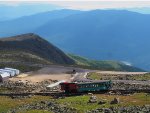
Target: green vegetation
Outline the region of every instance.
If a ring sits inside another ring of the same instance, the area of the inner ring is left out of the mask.
[[[0,93],[3,92],[9,91],[9,89],[1,87],[0,88]]]
[[[93,72],[90,73],[89,72],[87,77],[90,79],[97,80],[111,80],[122,79],[120,78],[125,79],[126,77],[126,80],[139,80],[143,81],[150,80],[150,73],[145,74],[141,75],[118,75],[114,76],[110,75],[105,76],[104,74]]]
[[[109,71],[107,70],[114,71],[144,71],[140,69],[132,66],[125,65],[124,63],[116,61],[111,61],[107,60],[101,61],[91,60],[80,56],[72,55],[74,54],[69,54],[67,55],[71,57],[70,58],[74,59],[77,65],[83,67],[93,69],[105,70]]]
[[[29,53],[19,51],[15,50],[11,50],[3,51],[5,50],[0,50],[0,68],[9,67],[17,68],[18,69],[22,71],[22,72],[31,71],[37,70],[40,69],[40,65],[42,65],[51,64],[51,63],[47,61],[42,58],[39,57],[35,55],[33,55]]]
[[[97,103],[99,102],[95,103],[88,103],[90,97],[91,96],[87,95],[72,97],[68,97],[64,99],[61,99],[57,100],[58,103],[67,105],[67,106],[75,108],[81,113],[82,113],[87,110],[90,110],[98,108],[105,108],[103,107],[108,108],[114,106],[118,107],[125,106],[131,106],[138,105],[142,106],[140,105],[150,104],[150,95],[143,93],[138,93],[134,94],[130,96],[113,95],[97,94],[95,95],[98,97],[98,101],[102,100],[106,101],[106,104],[100,105]],[[115,105],[110,104],[110,101],[114,99],[116,97],[120,99],[120,104],[113,104]]]
[[[22,105],[36,103],[36,102],[45,101],[53,101],[59,103],[57,104],[62,104],[68,107],[72,108],[76,108],[79,113],[83,113],[85,111],[94,109],[99,108],[108,108],[114,106],[118,107],[125,106],[131,106],[138,105],[142,106],[143,105],[150,104],[150,95],[145,93],[136,93],[130,96],[113,95],[99,94],[94,94],[97,96],[98,100],[98,102],[96,103],[88,103],[90,96],[90,95],[77,96],[67,97],[63,99],[52,99],[51,97],[47,96],[34,96],[30,98],[18,99],[11,99],[10,97],[0,96],[0,112],[5,112],[10,109],[15,108]],[[39,110],[28,110],[24,113],[51,113],[49,111]],[[115,104],[113,105],[109,103],[116,97],[120,99],[120,103],[119,104]],[[101,100],[106,101],[106,104],[100,105],[97,103]],[[23,113],[25,112],[21,112]]]
[[[99,74],[101,73],[92,72],[90,73],[88,73],[87,77],[93,80],[102,80],[103,79],[103,75]]]
[[[44,110],[30,110],[23,112],[24,113],[52,113],[52,112]]]
[[[20,64],[6,63],[1,64],[0,62],[0,68],[2,68],[9,67],[18,69],[22,72],[34,71],[39,69],[42,67],[36,66],[35,66],[23,64],[20,63]]]
[[[10,97],[0,96],[0,113],[2,112],[6,112],[8,110],[19,106],[22,105],[33,103],[39,102],[43,100],[50,100],[51,98],[47,96],[34,96],[30,98],[18,99],[11,99]]]
[[[130,78],[133,80],[145,80],[143,81],[148,80],[150,80],[150,73],[142,75],[131,76]]]

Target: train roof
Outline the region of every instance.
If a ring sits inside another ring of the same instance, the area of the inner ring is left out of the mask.
[[[96,81],[87,82],[77,83],[80,84],[88,84],[99,83],[103,83],[112,82],[109,80],[94,80]]]
[[[95,81],[87,82],[80,82],[82,83],[78,82],[66,82],[68,83],[64,82],[59,83],[61,84],[87,84],[100,83],[104,83],[111,82],[111,80],[93,80]]]

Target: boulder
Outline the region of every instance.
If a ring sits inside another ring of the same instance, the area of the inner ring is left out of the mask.
[[[97,103],[100,105],[105,104],[107,102],[102,100]]]
[[[96,103],[97,101],[97,97],[93,95],[92,95],[89,100],[89,103]]]
[[[115,98],[109,103],[112,104],[118,104],[120,102],[119,99],[120,98]]]

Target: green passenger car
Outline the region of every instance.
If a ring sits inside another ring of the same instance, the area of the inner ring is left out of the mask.
[[[80,92],[93,92],[96,91],[94,92],[99,91],[105,91],[110,89],[112,85],[112,82],[110,81],[101,81],[103,82],[98,82],[84,83],[79,83],[78,86],[77,91]]]

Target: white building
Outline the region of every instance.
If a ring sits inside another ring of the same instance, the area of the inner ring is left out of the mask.
[[[2,82],[8,79],[9,78],[20,74],[20,71],[16,69],[10,68],[3,68],[5,69],[0,69],[0,82]]]
[[[2,82],[10,77],[10,73],[4,72],[0,72],[0,82]]]
[[[11,77],[15,76],[15,71],[10,70],[0,69],[1,74],[2,73],[5,72],[9,73]]]
[[[6,70],[10,70],[15,71],[15,75],[19,75],[20,74],[20,70],[11,68],[3,68]]]

